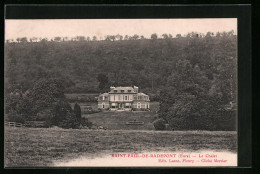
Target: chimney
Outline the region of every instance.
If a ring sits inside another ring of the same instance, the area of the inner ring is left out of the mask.
[[[134,92],[138,93],[138,87],[136,86],[134,86]]]
[[[114,90],[115,88],[116,87],[112,86],[110,87],[110,91]]]

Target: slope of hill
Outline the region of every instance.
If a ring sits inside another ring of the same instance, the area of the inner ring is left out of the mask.
[[[152,108],[150,112],[143,111],[137,112],[138,111],[133,112],[125,111],[116,111],[114,112],[110,111],[106,111],[93,114],[88,114],[82,115],[90,120],[92,123],[96,125],[105,127],[109,130],[154,130],[153,121],[155,120],[156,114],[156,110],[158,110],[159,104],[158,102],[151,102],[150,107]],[[144,124],[142,125],[127,125],[126,122],[133,121],[135,120],[137,121],[144,122]]]
[[[107,76],[111,85],[135,85],[140,87],[140,89],[158,90],[166,84],[168,78],[174,71],[178,60],[183,59],[187,59],[191,62],[192,66],[199,65],[201,71],[205,71],[209,79],[223,72],[218,72],[219,63],[225,59],[231,57],[236,57],[236,36],[228,33],[223,33],[217,37],[201,37],[195,36],[166,39],[157,39],[153,40],[149,39],[137,40],[107,41],[75,41],[53,42],[52,41],[16,43],[6,43],[5,48],[5,80],[7,88],[11,91],[19,86],[24,91],[31,87],[36,80],[42,77],[53,76],[65,79],[66,93],[94,93],[99,92],[97,76],[101,73]]]

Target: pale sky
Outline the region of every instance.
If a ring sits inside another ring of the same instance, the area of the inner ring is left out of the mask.
[[[68,37],[83,36],[87,37],[88,36],[92,38],[95,34],[99,38],[108,35],[114,35],[118,34],[123,35],[127,35],[131,36],[135,34],[142,35],[146,37],[146,38],[150,38],[151,34],[156,33],[160,36],[165,33],[172,34],[174,38],[178,34],[184,35],[190,32],[197,32],[206,34],[209,31],[214,33],[218,32],[234,30],[234,33],[237,34],[237,18],[210,18],[206,19],[66,19],[38,20],[40,19],[32,20],[5,20],[5,39],[15,39],[18,37],[25,37],[30,38],[35,37],[48,38],[48,39],[56,37],[54,36]]]

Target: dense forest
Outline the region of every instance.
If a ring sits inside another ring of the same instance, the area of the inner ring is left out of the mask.
[[[226,62],[231,58],[236,58],[236,37],[230,32],[228,33],[221,33],[217,36],[206,35],[205,37],[190,34],[185,37],[158,39],[117,40],[119,41],[106,40],[102,41],[64,41],[58,42],[50,41],[32,42],[6,43],[5,52],[6,78],[7,88],[11,91],[18,87],[25,91],[31,87],[35,81],[42,77],[51,76],[57,76],[64,79],[67,85],[66,90],[67,93],[82,93],[99,92],[99,87],[98,74],[103,74],[107,76],[111,85],[134,85],[139,86],[141,90],[158,90],[166,84],[168,77],[172,75],[175,71],[177,62],[184,59],[189,60],[192,66],[197,66],[206,73],[207,77],[211,80],[218,80],[213,78],[217,74],[221,71],[217,69],[225,70]],[[236,67],[232,64],[233,68]]]
[[[139,86],[140,90],[156,97],[160,104],[159,118],[168,123],[173,127],[177,127],[180,129],[198,129],[202,127],[205,129],[227,129],[217,125],[212,128],[213,122],[220,122],[222,126],[223,118],[207,117],[207,125],[191,124],[192,123],[201,122],[205,115],[212,113],[223,115],[230,102],[236,102],[237,56],[237,36],[231,31],[219,33],[215,35],[209,32],[204,36],[196,33],[190,33],[183,37],[178,34],[175,38],[166,36],[159,38],[154,34],[148,39],[138,37],[133,39],[121,39],[117,40],[110,36],[109,39],[100,41],[80,39],[76,41],[67,41],[57,40],[51,41],[43,40],[36,42],[20,41],[16,43],[5,43],[5,92],[9,93],[19,88],[23,93],[32,88],[37,80],[44,78],[57,78],[61,80],[64,86],[65,93],[97,93],[107,91],[110,85],[118,86],[133,85]],[[226,117],[226,124],[231,123],[230,121],[235,118],[233,113]],[[187,117],[186,121],[183,123],[183,117]],[[178,127],[182,122],[183,127]],[[191,120],[186,116],[189,115]],[[235,129],[227,126],[230,129]]]

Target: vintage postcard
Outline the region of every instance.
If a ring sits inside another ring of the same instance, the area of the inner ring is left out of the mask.
[[[4,151],[5,167],[194,167],[208,167],[237,166],[237,51],[237,18],[197,18],[193,19],[33,19],[5,19],[5,142]]]

